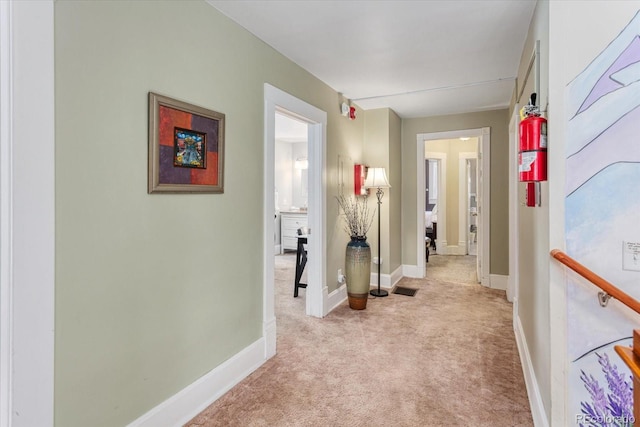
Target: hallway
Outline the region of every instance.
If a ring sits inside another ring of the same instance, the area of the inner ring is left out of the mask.
[[[292,298],[293,256],[276,256],[276,308],[278,331],[278,354],[186,425],[190,426],[437,426],[462,425],[487,426],[533,426],[521,367],[512,328],[511,305],[506,300],[504,292],[461,281],[454,283],[435,278],[402,280],[399,285],[419,289],[414,297],[393,294],[383,299],[370,298],[365,311],[351,311],[345,302],[323,319],[304,316],[305,290],[296,298]],[[453,271],[464,271],[464,257],[448,257]]]

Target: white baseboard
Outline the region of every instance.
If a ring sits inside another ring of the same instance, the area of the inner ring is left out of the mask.
[[[439,255],[467,255],[466,242],[458,242],[458,245],[448,245],[446,241],[442,241],[437,244],[436,249],[437,247],[436,253]]]
[[[397,267],[392,273],[390,277],[390,287],[392,288],[403,278],[402,269],[403,271],[402,266]]]
[[[426,274],[425,269],[426,268],[420,268],[416,265],[402,265],[402,274],[404,277],[417,278],[424,278]]]
[[[436,242],[436,254],[441,255],[446,255],[448,254],[447,250],[448,246],[448,242],[445,240],[441,240],[437,239]]]
[[[465,241],[459,241],[457,246],[453,246],[449,248],[451,248],[451,252],[449,252],[453,255],[467,255],[468,253],[467,246],[467,242]]]
[[[277,255],[281,253],[281,245],[275,245],[274,248],[274,253]]]
[[[490,287],[493,289],[497,289],[506,291],[508,287],[508,276],[504,275],[490,274]]]
[[[403,278],[403,268],[404,267],[400,266],[390,274],[381,274],[381,280],[380,284],[381,288],[385,288],[389,289],[393,288],[398,281]],[[377,272],[372,272],[370,278],[370,282],[372,286],[378,286],[378,276]]]
[[[347,293],[346,284],[344,284],[329,294],[327,296],[325,307],[327,307],[327,312],[325,315],[332,311],[344,301],[347,299]]]
[[[514,316],[514,331],[521,362],[533,420],[536,427],[549,427],[548,419],[544,407],[540,391],[532,364],[524,332],[520,320],[519,316]]]
[[[262,365],[265,361],[265,337],[256,341],[205,375],[129,424],[128,427],[174,427],[183,425]]]
[[[276,325],[276,320],[275,316],[268,321],[263,322],[263,334],[265,341],[265,360],[269,359],[276,355],[276,342],[277,338]]]

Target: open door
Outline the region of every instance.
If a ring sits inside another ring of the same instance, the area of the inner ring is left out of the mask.
[[[466,205],[466,216],[467,246],[466,251],[468,255],[477,256],[477,231],[478,227],[477,208],[477,158],[466,159],[467,192]]]

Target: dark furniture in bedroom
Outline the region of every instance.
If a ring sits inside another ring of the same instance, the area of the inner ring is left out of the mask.
[[[426,237],[429,237],[431,240],[430,244],[433,249],[436,250],[437,229],[437,222],[432,222],[432,226],[426,228]]]
[[[308,284],[300,282],[303,272],[307,262],[307,250],[305,246],[308,242],[307,236],[309,233],[308,227],[302,227],[297,230],[297,241],[296,264],[294,286],[294,297],[298,297],[299,288],[306,288]]]

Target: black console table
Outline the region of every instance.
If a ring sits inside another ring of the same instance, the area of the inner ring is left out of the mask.
[[[305,244],[307,244],[307,235],[298,235],[297,238],[296,266],[295,274],[294,291],[294,297],[297,297],[299,288],[306,288],[308,284],[304,283],[300,283],[300,280],[307,262],[307,252],[304,247]]]

